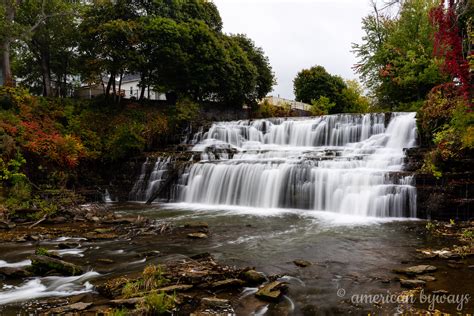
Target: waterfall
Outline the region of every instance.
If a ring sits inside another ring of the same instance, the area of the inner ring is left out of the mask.
[[[269,208],[291,208],[332,212],[364,216],[391,217],[416,217],[416,190],[411,176],[403,172],[404,149],[416,146],[416,126],[415,113],[392,113],[388,124],[386,119],[390,114],[375,113],[371,114],[348,114],[330,115],[313,118],[282,118],[247,121],[215,122],[207,132],[199,134],[201,141],[194,145],[193,151],[200,152],[202,160],[190,167],[181,179],[180,198],[181,202],[218,205],[230,205]]]
[[[139,177],[135,182],[133,187],[129,194],[129,201],[147,201],[159,187],[162,182],[166,180],[166,176],[168,175],[168,169],[171,161],[171,157],[159,157],[157,158],[146,158],[146,161],[142,165]]]

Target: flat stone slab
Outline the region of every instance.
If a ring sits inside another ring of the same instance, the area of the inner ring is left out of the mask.
[[[216,298],[212,297],[204,297],[206,298],[202,298],[201,301],[202,305],[203,305],[210,308],[219,308],[228,307],[230,304],[229,300],[225,299]]]
[[[397,273],[400,273],[410,275],[422,274],[436,271],[438,269],[434,266],[430,265],[416,265],[418,266],[414,266],[403,269],[397,269],[393,270]]]
[[[51,310],[52,313],[57,313],[61,314],[71,312],[79,311],[83,311],[92,306],[92,303],[87,303],[79,302],[74,304],[73,304],[56,308]]]
[[[219,281],[212,283],[211,287],[214,288],[233,287],[239,286],[243,286],[245,283],[245,282],[239,279],[224,279],[226,280]]]
[[[193,285],[181,284],[179,285],[173,285],[157,289],[159,290],[157,291],[164,292],[168,292],[181,291],[185,291],[190,289],[194,286]]]
[[[420,275],[422,276],[418,276],[417,279],[420,280],[427,282],[431,282],[436,280],[436,278],[432,276],[426,275]]]
[[[286,291],[287,287],[286,283],[278,281],[275,281],[264,285],[259,289],[255,295],[256,295],[256,297],[264,300],[271,301],[275,302],[280,300],[284,293],[282,292]]]
[[[401,286],[405,287],[412,288],[423,286],[427,283],[425,281],[416,279],[417,280],[411,280],[401,279],[400,282]]]
[[[191,233],[187,235],[188,238],[195,239],[204,239],[208,238],[208,235],[204,233]]]

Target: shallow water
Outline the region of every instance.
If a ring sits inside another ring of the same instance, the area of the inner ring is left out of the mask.
[[[88,277],[76,279],[60,278],[54,279],[62,286],[54,286],[49,278],[35,278],[16,284],[0,281],[0,306],[0,314],[15,314],[28,309],[20,302],[29,299],[40,300],[49,296],[59,297],[92,291],[91,285],[99,278],[129,271],[141,271],[148,263],[156,264],[181,257],[208,252],[221,262],[239,267],[252,266],[268,275],[279,275],[291,285],[287,297],[278,304],[267,304],[256,300],[252,294],[257,289],[247,288],[241,293],[239,306],[235,310],[240,315],[281,315],[283,311],[298,315],[361,313],[375,310],[373,305],[356,306],[350,302],[352,295],[393,293],[402,290],[391,269],[418,264],[415,249],[429,247],[438,249],[444,246],[439,239],[430,238],[426,233],[424,221],[409,219],[387,219],[350,216],[325,212],[311,212],[299,210],[265,209],[177,204],[156,204],[149,206],[137,203],[113,205],[117,212],[124,214],[138,214],[155,219],[159,222],[167,222],[179,225],[191,221],[203,221],[209,223],[210,237],[204,240],[190,240],[186,238],[171,238],[167,235],[154,236],[141,240],[128,240],[124,239],[92,242],[74,239],[68,241],[80,243],[77,248],[61,254],[66,260],[82,264],[87,264],[86,268],[98,272],[89,272]],[[65,238],[36,243],[6,244],[0,245],[1,264],[25,265],[28,257],[39,246],[55,249]],[[472,275],[462,275],[461,270],[447,270],[436,263],[440,270],[436,277],[449,272],[449,277],[446,281],[441,278],[430,285],[430,289],[455,289],[459,291],[473,292],[468,280]],[[313,263],[308,268],[298,268],[292,261],[296,259],[303,259]],[[397,305],[386,304],[376,310],[392,313],[397,311]],[[160,252],[160,256],[145,259],[144,253]],[[443,310],[455,311],[455,306],[445,305]],[[112,259],[114,263],[102,262],[98,259]],[[18,299],[10,298],[14,292]]]

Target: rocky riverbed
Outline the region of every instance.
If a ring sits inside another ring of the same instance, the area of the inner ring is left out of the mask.
[[[165,313],[207,315],[265,313],[269,315],[302,314],[311,315],[323,312],[343,313],[435,310],[456,312],[460,303],[447,302],[449,295],[458,300],[462,294],[472,296],[474,268],[473,223],[411,222],[403,226],[424,240],[406,244],[401,235],[398,254],[388,254],[398,247],[390,248],[379,240],[380,258],[394,256],[395,260],[377,263],[377,254],[362,259],[367,266],[377,264],[376,270],[369,270],[368,275],[334,258],[322,248],[317,248],[321,255],[314,255],[311,249],[301,251],[294,240],[295,249],[286,248],[289,257],[281,258],[278,254],[289,240],[279,240],[278,227],[269,227],[273,233],[271,238],[278,241],[272,257],[266,253],[266,230],[259,227],[261,220],[269,226],[269,218],[238,222],[232,218],[225,222],[206,216],[185,216],[180,212],[178,221],[165,212],[158,217],[151,215],[158,211],[156,206],[143,212],[125,211],[119,207],[111,208],[98,205],[88,205],[41,222],[10,219],[1,221],[0,272],[0,314],[32,313],[41,314],[75,313],[80,314],[154,314]],[[414,298],[412,302],[383,303],[375,301],[358,301],[357,294],[390,293]],[[422,295],[444,297],[444,303],[438,302],[432,306],[426,302],[421,302]],[[473,311],[473,298],[464,296],[462,300],[462,311]],[[327,294],[329,307],[304,299],[309,296],[316,299]],[[352,245],[352,252],[357,252],[357,247],[370,247],[364,237]],[[243,252],[238,243],[247,249],[254,247],[263,260],[252,259],[253,251]],[[252,230],[258,234],[263,239],[256,244],[249,242]],[[337,281],[334,292],[325,294],[330,279]],[[401,226],[397,223],[382,224],[393,230]],[[289,217],[284,220],[290,226],[299,218]],[[221,248],[225,242],[231,254],[226,255]],[[292,235],[285,230],[283,236],[289,239]],[[333,248],[335,253],[339,251],[337,243]],[[341,296],[340,289],[348,292]],[[239,235],[237,239],[232,239],[233,234]]]

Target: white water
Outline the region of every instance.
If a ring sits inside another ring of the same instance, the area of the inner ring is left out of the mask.
[[[162,158],[160,157],[155,160],[151,158],[147,158],[143,164],[141,170],[140,175],[129,194],[129,201],[147,201],[152,195],[159,187],[160,185],[166,178],[167,173],[169,164],[171,160],[171,157]]]
[[[4,267],[13,268],[18,268],[28,266],[30,266],[32,262],[30,262],[32,261],[28,259],[22,261],[13,263],[9,263],[3,260],[0,260],[0,268]]]
[[[349,114],[325,116],[314,118],[280,119],[247,121],[221,122],[215,123],[193,150],[201,153],[202,161],[191,166],[181,180],[180,201],[195,204],[256,207],[261,208],[284,208],[314,210],[362,216],[385,217],[416,217],[416,190],[412,185],[412,177],[396,173],[403,170],[404,148],[416,147],[416,128],[415,113],[393,113],[389,124],[385,128],[385,114],[353,115]]]
[[[4,285],[2,290],[0,290],[0,305],[46,297],[62,297],[82,294],[93,290],[93,286],[88,281],[99,276],[99,273],[91,271],[79,276],[67,277],[55,277],[57,276],[30,279],[23,284],[18,286],[14,286]]]

